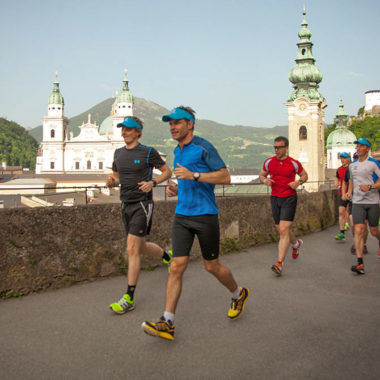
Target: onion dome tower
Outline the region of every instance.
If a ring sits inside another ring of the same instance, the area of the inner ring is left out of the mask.
[[[338,111],[334,120],[335,126],[336,124],[335,130],[331,132],[327,139],[326,143],[327,159],[327,168],[331,169],[335,169],[340,167],[341,163],[339,158],[341,153],[346,152],[352,157],[355,152],[355,146],[354,141],[356,141],[356,137],[354,133],[349,130],[347,125],[348,123],[349,117],[345,110],[341,99]]]
[[[112,118],[113,140],[118,141],[123,141],[120,128],[117,128],[117,124],[121,123],[125,118],[129,116],[133,116],[133,97],[129,89],[129,83],[127,79],[127,71],[125,68],[124,73],[123,86],[121,92],[117,95],[113,104],[111,114]]]
[[[323,110],[326,106],[326,102],[322,94],[319,93],[318,89],[323,77],[321,72],[315,65],[315,59],[312,53],[313,44],[310,40],[312,34],[308,28],[308,24],[306,20],[306,10],[304,5],[303,12],[303,20],[301,24],[301,28],[298,33],[299,41],[297,44],[298,48],[298,53],[295,59],[296,65],[289,73],[289,79],[293,86],[294,90],[290,95],[287,101],[288,117],[289,155],[294,158],[300,161],[309,175],[309,179],[308,184],[304,186],[311,191],[316,191],[325,179],[324,138],[324,112]]]

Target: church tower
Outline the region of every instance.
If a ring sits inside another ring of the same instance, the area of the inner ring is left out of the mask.
[[[111,111],[112,121],[113,137],[113,141],[118,142],[123,141],[123,138],[121,136],[121,129],[117,128],[117,124],[121,123],[125,118],[129,116],[133,116],[133,97],[129,89],[127,77],[127,71],[125,68],[124,72],[123,87],[121,92],[117,95]]]
[[[64,98],[60,92],[58,79],[57,78],[58,74],[56,72],[56,77],[53,83],[53,91],[49,97],[48,106],[48,114],[43,119],[43,136],[41,145],[42,151],[42,163],[41,172],[64,172],[64,147],[68,132],[68,120],[64,115]]]
[[[287,101],[288,117],[289,155],[294,158],[300,161],[309,175],[309,179],[305,187],[308,191],[317,191],[320,185],[325,179],[324,140],[324,113],[323,109],[327,106],[325,99],[318,91],[319,84],[322,80],[322,74],[319,69],[315,66],[315,59],[312,54],[312,48],[313,44],[310,40],[311,34],[305,17],[306,11],[304,6],[303,13],[303,19],[299,33],[298,54],[295,59],[296,65],[289,73],[289,79],[293,84],[294,91],[290,95]]]

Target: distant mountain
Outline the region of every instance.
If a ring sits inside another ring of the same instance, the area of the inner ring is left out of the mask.
[[[23,127],[16,123],[0,117],[0,163],[4,162],[9,166],[21,166],[24,168],[29,168],[33,170],[35,167],[36,159],[36,155],[38,147],[38,143]]]
[[[235,126],[221,124],[208,120],[197,120],[195,127],[196,134],[209,140],[215,146],[226,163],[231,168],[253,168],[260,169],[265,158],[273,155],[273,139],[277,136],[282,135],[287,136],[287,126],[277,126],[273,128],[261,128],[235,125]],[[167,123],[162,123],[161,119],[162,115],[169,112],[169,110],[157,104],[142,98],[134,98],[134,114],[144,121],[144,127],[143,136],[141,140],[143,144],[155,146],[160,152],[167,154],[167,162],[171,165],[173,160],[173,149],[176,145],[176,142],[172,140]],[[110,114],[111,107],[114,99],[109,98],[77,116],[69,119],[69,129],[76,135],[80,132],[78,127],[83,121],[87,121],[87,116],[90,112],[92,122],[96,121],[98,125]],[[42,136],[42,125],[33,129],[29,133],[41,142]]]

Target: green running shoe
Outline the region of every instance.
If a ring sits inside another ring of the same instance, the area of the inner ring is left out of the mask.
[[[173,255],[173,254],[172,250],[169,250],[164,252],[168,255],[169,255],[170,258],[167,260],[164,258],[162,259],[164,263],[168,265],[168,271],[170,274],[170,265],[172,261]]]
[[[344,241],[345,239],[345,234],[341,232],[342,233],[340,233],[334,237],[336,238],[335,239],[339,241]]]
[[[131,300],[129,294],[124,294],[121,299],[117,302],[113,303],[109,306],[112,311],[117,314],[123,314],[129,311],[131,311],[135,309],[135,300]]]

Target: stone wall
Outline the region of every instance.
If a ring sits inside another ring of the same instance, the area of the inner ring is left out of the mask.
[[[38,291],[51,287],[56,288],[73,284],[77,282],[126,273],[125,254],[125,234],[120,215],[120,204],[103,204],[90,206],[8,209],[0,209],[0,297],[6,297],[24,294],[34,291]],[[271,215],[269,196],[265,195],[221,198],[217,200],[220,212],[221,238],[221,251],[226,253],[261,244],[278,240]],[[300,194],[294,228],[297,236],[315,231],[335,223],[337,219],[337,190],[316,193]],[[174,214],[175,201],[158,201],[155,205],[152,231],[149,239],[168,249],[171,247],[171,226]],[[148,270],[162,263],[158,260],[144,258],[142,266]],[[199,245],[196,241],[192,253],[192,258],[200,257]]]

